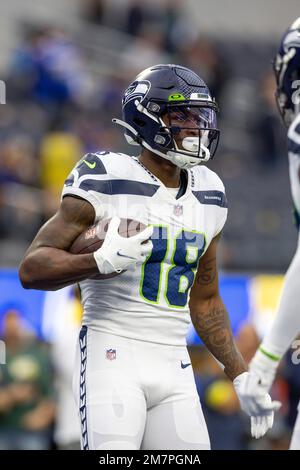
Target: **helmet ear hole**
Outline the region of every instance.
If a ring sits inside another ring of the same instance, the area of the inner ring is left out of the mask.
[[[140,127],[144,127],[145,125],[145,121],[142,120],[137,118],[134,118],[133,121],[136,125]]]

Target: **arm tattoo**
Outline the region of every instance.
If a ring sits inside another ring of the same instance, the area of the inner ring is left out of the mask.
[[[213,283],[216,277],[217,273],[216,263],[216,259],[215,257],[208,260],[201,265],[198,271],[196,280],[196,284],[201,285],[208,285]]]
[[[227,312],[223,305],[211,306],[207,311],[196,312],[193,316],[193,322],[196,330],[199,335],[208,349],[218,361],[220,361],[225,367],[224,371],[228,377],[232,380],[241,373],[246,371],[247,368],[242,358],[235,345],[233,337]]]

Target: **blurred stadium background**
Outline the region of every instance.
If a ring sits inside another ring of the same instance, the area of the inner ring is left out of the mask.
[[[221,245],[221,291],[230,313],[236,339],[246,359],[250,360],[276,309],[284,274],[294,253],[297,235],[293,222],[284,131],[276,110],[271,62],[279,39],[284,30],[300,13],[298,0],[270,0],[249,2],[242,0],[73,0],[11,0],[2,3],[0,21],[0,79],[6,83],[6,103],[0,105],[0,333],[6,344],[7,365],[0,365],[0,448],[78,448],[79,434],[71,396],[72,354],[81,314],[76,291],[72,288],[50,293],[23,290],[17,278],[17,266],[37,230],[58,208],[63,181],[76,161],[86,152],[106,149],[131,153],[119,129],[113,126],[110,118],[120,116],[121,95],[126,86],[140,70],[157,63],[178,63],[194,69],[208,84],[221,108],[219,119],[221,141],[216,157],[209,165],[224,181],[229,202],[229,216]],[[262,440],[255,442],[249,438],[249,424],[241,414],[231,386],[203,349],[191,329],[188,339],[199,391],[208,423],[213,449],[284,449],[288,447],[300,392],[300,373],[286,356],[273,388],[273,395],[282,400],[283,405],[272,431]]]

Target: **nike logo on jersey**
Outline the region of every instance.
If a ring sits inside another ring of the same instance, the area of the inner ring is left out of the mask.
[[[181,360],[181,368],[184,369],[191,365],[191,363],[183,363]]]
[[[91,169],[94,169],[96,165],[96,162],[91,163],[85,160],[82,161]]]
[[[117,253],[118,256],[123,257],[130,259],[135,260],[136,258],[122,254],[119,250]]]

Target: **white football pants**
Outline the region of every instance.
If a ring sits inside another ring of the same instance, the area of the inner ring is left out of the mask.
[[[170,449],[191,450],[210,449],[209,437],[196,388],[190,359],[186,347],[170,346],[134,340],[107,334],[83,326],[80,333],[73,384],[74,393],[81,420],[82,449],[105,450],[111,449],[146,450],[166,450]]]

